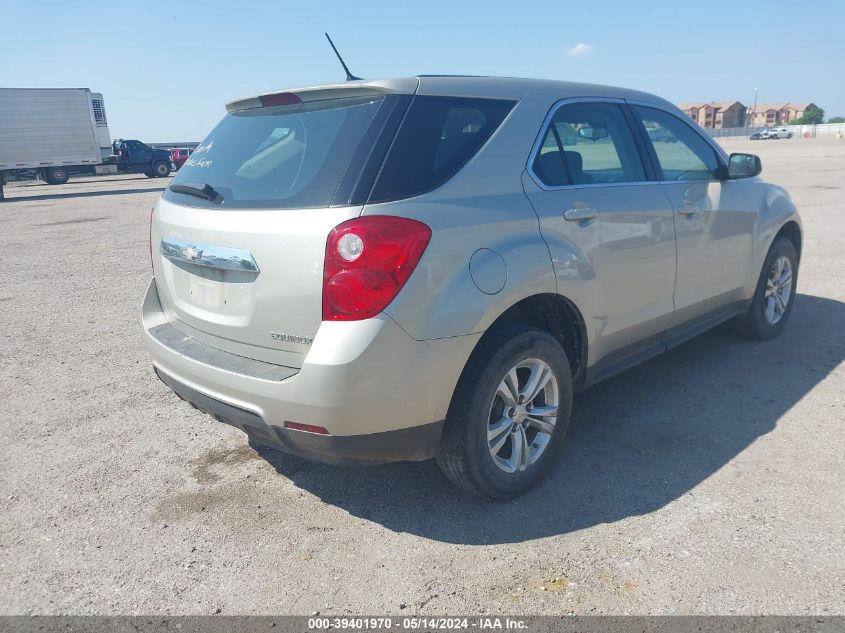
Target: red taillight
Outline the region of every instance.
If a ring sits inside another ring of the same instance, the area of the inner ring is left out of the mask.
[[[295,93],[278,93],[274,94],[264,95],[259,97],[261,103],[263,107],[286,105],[290,105],[302,103],[301,99]]]
[[[289,429],[306,432],[327,435],[330,434],[326,428],[319,426],[300,423],[295,422],[285,421],[284,423],[284,427]]]
[[[151,267],[153,267],[152,244],[152,219],[155,208],[156,207],[152,207],[150,212],[149,221],[149,258]]]
[[[336,321],[350,321],[371,318],[386,308],[399,292],[417,265],[431,238],[431,229],[427,225],[412,219],[389,216],[364,216],[346,222],[334,228],[328,236],[325,257],[323,289],[323,320]]]

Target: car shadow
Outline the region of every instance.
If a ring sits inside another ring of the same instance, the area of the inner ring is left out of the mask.
[[[97,191],[89,191],[47,194],[43,194],[27,196],[12,197],[8,195],[8,189],[5,202],[21,202],[34,201],[57,200],[71,198],[79,198],[135,194],[157,192],[163,191],[166,187],[166,185],[159,187],[151,187],[128,189],[121,189]]]
[[[773,430],[781,417],[845,359],[845,302],[799,294],[788,325],[778,338],[763,343],[735,337],[726,324],[646,363],[577,395],[569,432],[562,454],[543,484],[523,497],[502,503],[469,496],[447,482],[432,461],[365,468],[344,468],[312,463],[254,443],[253,448],[278,471],[298,486],[356,516],[381,524],[390,529],[450,543],[475,544],[509,543],[555,535],[654,511],[685,494],[733,459],[758,438]]]

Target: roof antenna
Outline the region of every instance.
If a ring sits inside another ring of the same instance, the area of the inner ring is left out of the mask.
[[[329,43],[334,51],[344,70],[346,74],[346,81],[362,80],[362,79],[351,74],[348,68],[340,54],[334,44],[328,33],[324,33]]]

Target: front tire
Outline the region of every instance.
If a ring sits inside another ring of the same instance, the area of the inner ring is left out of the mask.
[[[783,237],[778,237],[774,241],[764,262],[755,293],[748,314],[737,322],[739,333],[749,338],[763,340],[772,338],[781,332],[792,310],[794,302],[799,262],[797,253],[791,241]]]
[[[572,375],[566,353],[556,339],[544,331],[521,324],[508,324],[489,331],[473,353],[458,382],[447,416],[437,462],[444,474],[455,484],[471,493],[498,499],[514,498],[528,491],[543,477],[563,442],[570,419],[572,399]]]

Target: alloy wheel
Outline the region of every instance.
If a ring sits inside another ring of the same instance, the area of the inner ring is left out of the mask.
[[[558,416],[559,392],[557,380],[550,366],[542,360],[531,358],[522,361],[507,372],[498,387],[490,409],[487,428],[488,451],[497,467],[507,473],[522,472],[539,459],[549,444]]]
[[[785,313],[792,294],[792,267],[789,257],[781,256],[772,264],[766,283],[763,305],[764,315],[767,321],[773,325],[779,322]]]

